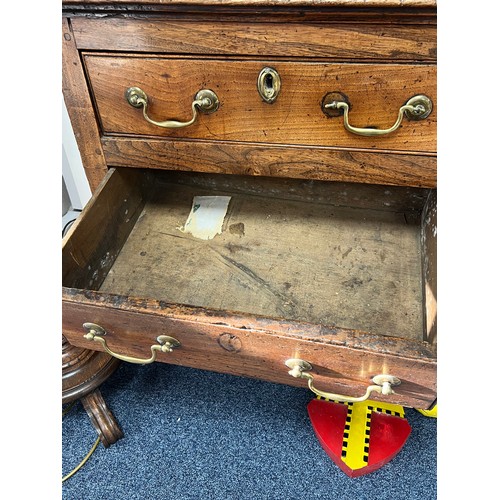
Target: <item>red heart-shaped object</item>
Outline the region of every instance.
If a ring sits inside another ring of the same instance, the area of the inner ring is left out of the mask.
[[[374,401],[365,401],[361,403],[352,403],[348,404],[316,399],[310,402],[308,406],[308,412],[314,430],[322,446],[333,461],[350,477],[357,477],[375,471],[390,461],[402,448],[411,432],[411,427],[405,418],[403,408],[395,405],[389,405]]]

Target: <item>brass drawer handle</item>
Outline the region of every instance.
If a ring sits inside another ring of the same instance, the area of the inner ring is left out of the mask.
[[[104,338],[101,338],[106,335],[106,331],[100,326],[93,323],[84,323],[83,327],[89,332],[83,336],[88,340],[92,340],[101,343],[107,353],[114,357],[127,362],[138,364],[148,364],[153,363],[156,359],[157,353],[158,351],[165,352],[172,352],[173,350],[181,345],[178,340],[170,336],[162,335],[157,337],[158,344],[151,345],[151,350],[152,354],[150,358],[146,359],[140,359],[115,353],[109,349]]]
[[[306,361],[298,358],[292,358],[285,361],[286,366],[290,369],[289,374],[294,377],[307,379],[309,389],[317,395],[328,399],[343,402],[359,402],[367,400],[372,392],[376,392],[383,395],[395,394],[391,386],[396,386],[401,383],[399,379],[390,375],[376,375],[372,380],[375,385],[368,386],[364,395],[360,397],[352,397],[325,392],[315,388],[313,384],[314,380],[313,376],[306,372],[312,369],[312,365]]]
[[[431,101],[426,95],[418,95],[411,98],[399,109],[397,120],[389,129],[361,128],[350,125],[348,116],[349,108],[349,103],[346,97],[339,93],[330,93],[325,96],[322,105],[323,112],[329,116],[340,116],[342,113],[344,117],[344,126],[346,130],[354,134],[364,136],[377,136],[390,134],[399,128],[404,117],[410,120],[422,120],[428,117],[432,111],[433,106]]]
[[[134,107],[138,108],[142,107],[144,118],[150,123],[159,127],[166,128],[180,128],[188,126],[194,123],[198,115],[198,110],[204,114],[208,114],[217,111],[219,104],[219,100],[215,92],[205,89],[200,90],[196,95],[191,105],[193,116],[189,121],[181,122],[176,120],[156,121],[150,118],[147,113],[148,101],[148,96],[144,91],[137,87],[131,87],[127,89],[125,96],[129,104]]]

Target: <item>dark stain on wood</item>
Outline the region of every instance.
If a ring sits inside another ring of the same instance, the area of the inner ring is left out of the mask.
[[[240,236],[244,236],[245,234],[245,228],[244,223],[234,223],[236,224],[232,224],[229,226],[229,230],[231,234],[236,234]]]

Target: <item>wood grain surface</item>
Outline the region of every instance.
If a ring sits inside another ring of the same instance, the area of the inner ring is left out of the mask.
[[[63,18],[62,23],[62,90],[65,103],[72,125],[75,137],[85,171],[91,190],[95,190],[106,173],[107,167],[100,141],[100,134],[93,107],[88,91],[87,84],[80,60],[80,58],[68,20]]]
[[[284,362],[291,357],[300,357],[312,363],[317,388],[353,396],[363,395],[372,377],[379,373],[390,373],[401,379],[402,383],[396,394],[384,399],[394,403],[416,408],[428,408],[436,399],[436,354],[424,343],[376,337],[349,330],[323,327],[304,323],[285,322],[258,317],[206,311],[201,308],[187,308],[151,300],[137,299],[92,292],[63,289],[63,331],[73,345],[102,351],[102,346],[96,342],[84,339],[83,323],[89,320],[105,328],[108,347],[114,352],[144,359],[151,355],[150,346],[157,343],[157,335],[170,335],[181,341],[181,347],[170,353],[159,353],[157,361],[249,377],[297,386],[306,387],[306,382],[290,376]],[[372,399],[380,399],[377,394]]]
[[[63,242],[63,284],[68,287],[99,290],[109,293],[142,297],[212,309],[229,310],[360,330],[384,336],[424,339],[423,317],[424,299],[420,225],[422,210],[431,191],[422,189],[297,180],[183,173],[114,168]],[[191,209],[194,196],[207,195],[232,196],[225,218],[222,233],[209,241],[201,240],[181,231]]]
[[[246,6],[250,7],[263,6],[292,6],[309,7],[314,6],[318,7],[322,6],[343,7],[380,7],[384,8],[399,7],[426,7],[435,8],[437,4],[436,0],[221,0],[158,0],[154,1],[150,0],[84,0],[62,0],[63,5],[83,4],[96,5],[94,6],[103,5],[109,6],[110,4],[121,5],[167,5],[172,4],[186,6]]]
[[[177,54],[258,56],[289,58],[293,57],[349,61],[436,62],[436,27],[431,24],[423,25],[372,24],[348,23],[286,23],[272,22],[263,17],[259,22],[250,22],[245,18],[235,22],[219,22],[200,19],[172,20],[110,17],[106,18],[93,18],[81,17],[70,20],[78,48],[82,50],[103,50]]]
[[[424,311],[425,321],[425,338],[429,343],[437,344],[437,259],[438,246],[437,239],[437,190],[432,190],[429,194],[427,202],[422,213],[421,234],[422,245],[423,253],[422,251],[423,284],[424,286],[423,291],[425,298],[425,307]]]
[[[99,289],[104,292],[162,300],[169,302],[221,310],[227,310],[327,325],[333,325],[384,335],[423,340],[422,279],[419,224],[407,222],[404,211],[379,210],[334,204],[330,201],[340,189],[333,183],[328,184],[330,193],[319,201],[289,200],[283,188],[266,189],[260,184],[261,192],[249,194],[233,189],[226,183],[223,190],[218,186],[217,177],[213,175],[207,183],[193,186],[174,183],[158,183],[152,191],[134,227]],[[231,196],[230,203],[221,234],[210,240],[203,240],[181,231],[190,213],[195,196]],[[380,203],[390,205],[392,197],[389,190],[379,193]]]
[[[404,120],[400,128],[391,134],[378,137],[362,137],[345,131],[342,117],[326,117],[320,106],[324,97],[328,92],[340,92],[346,95],[351,103],[350,121],[352,125],[363,127],[388,128],[395,122],[400,107],[411,97],[417,94],[426,94],[436,106],[436,68],[432,65],[407,66],[403,65],[296,63],[272,61],[242,61],[149,57],[86,55],[84,59],[103,132],[107,134],[126,134],[132,136],[151,136],[206,139],[217,141],[237,141],[282,144],[346,147],[344,148],[436,153],[436,107],[427,119],[420,121]],[[150,98],[148,115],[155,120],[177,119],[184,122],[191,118],[191,104],[197,91],[206,88],[215,91],[220,99],[220,110],[208,115],[200,115],[193,125],[180,129],[164,129],[149,123],[143,118],[141,110],[133,107],[126,101],[125,94],[128,87],[140,87]],[[262,68],[271,66],[279,72],[283,89],[274,104],[265,103],[257,92],[257,78]]]
[[[96,190],[93,197],[85,207],[82,213],[71,227],[62,242],[62,280],[66,285],[76,287],[98,288],[108,272],[141,211],[144,203],[141,186],[145,176],[138,171],[124,169],[118,172],[111,168]]]
[[[225,174],[231,174],[326,180],[421,187],[437,187],[437,157],[431,156],[402,154],[310,147],[291,147],[246,143],[171,140],[153,139],[131,139],[111,136],[101,139],[106,160],[109,166],[207,172]]]

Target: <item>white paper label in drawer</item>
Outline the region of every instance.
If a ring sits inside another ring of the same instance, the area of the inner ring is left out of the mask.
[[[183,228],[179,228],[182,232],[189,233],[195,237],[200,239],[207,240],[214,238],[217,234],[221,234],[224,220],[231,197],[229,196],[194,196],[192,207],[186,222]]]

